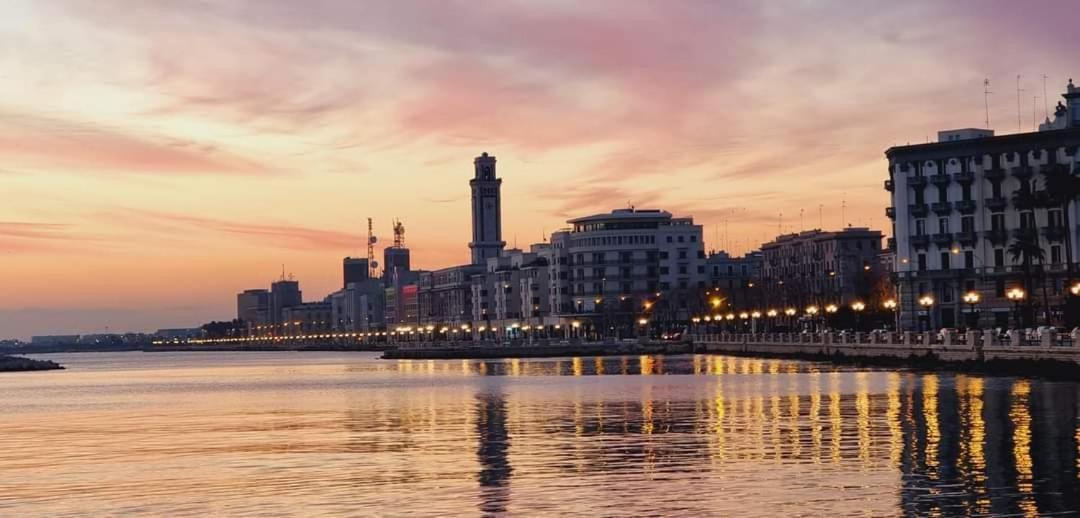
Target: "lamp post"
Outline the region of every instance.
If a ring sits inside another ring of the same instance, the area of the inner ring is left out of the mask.
[[[794,307],[789,307],[784,310],[784,314],[789,318],[787,318],[788,324],[788,333],[793,331],[795,319],[794,318],[798,311]]]
[[[973,328],[978,326],[979,315],[976,307],[980,300],[980,294],[974,291],[970,291],[962,297],[964,302],[970,305],[970,310],[969,314],[972,315],[968,320],[968,327]]]
[[[856,322],[856,331],[861,331],[861,313],[866,307],[864,303],[860,301],[857,301],[851,304],[851,309],[855,312]]]
[[[927,323],[928,331],[933,329],[932,307],[934,303],[934,298],[929,295],[924,295],[918,299],[919,305],[923,307],[927,314]]]
[[[757,334],[757,323],[761,316],[761,312],[756,310],[751,312],[751,332]]]
[[[1006,292],[1006,298],[1014,303],[1015,313],[1015,322],[1018,329],[1022,327],[1021,320],[1020,305],[1027,293],[1022,288],[1014,287]]]
[[[775,324],[775,320],[779,313],[777,309],[770,309],[766,312],[766,316],[770,319],[766,325],[766,332],[771,332]]]
[[[833,317],[830,315],[834,315],[838,310],[838,306],[834,304],[828,304],[825,308],[826,314],[825,321],[828,328],[832,329],[832,323]]]
[[[899,332],[899,314],[897,310],[897,303],[895,299],[888,299],[883,302],[883,307],[889,311],[893,312],[894,316],[894,327],[893,331]]]
[[[814,327],[813,331],[817,331],[816,321],[816,317],[819,312],[819,308],[814,305],[806,307],[805,311]]]

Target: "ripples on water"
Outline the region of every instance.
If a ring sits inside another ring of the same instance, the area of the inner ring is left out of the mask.
[[[8,374],[0,379],[0,515],[158,514],[163,515],[573,515],[703,515],[778,516],[1015,514],[1031,516],[1080,510],[1078,384],[964,375],[855,370],[817,363],[704,356],[485,361],[381,361],[368,354],[280,353],[124,353],[49,356],[69,366],[68,371]]]

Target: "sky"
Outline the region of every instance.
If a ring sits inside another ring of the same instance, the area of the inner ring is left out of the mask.
[[[1017,78],[1020,74],[1020,130],[1027,131],[1044,110],[1043,75],[1052,105],[1077,67],[1076,4],[1069,0],[851,1],[632,0],[466,1],[190,0],[176,2],[5,0],[0,9],[0,337],[186,327],[235,316],[235,292],[267,285],[285,269],[299,280],[307,300],[319,300],[341,284],[341,257],[365,255],[366,218],[373,217],[382,244],[390,240],[393,218],[403,220],[415,267],[435,268],[468,262],[471,159],[485,151],[496,156],[503,187],[504,239],[525,248],[573,217],[629,206],[662,208],[704,224],[707,248],[743,253],[778,234],[817,227],[870,226],[888,232],[885,148],[928,141],[941,129],[985,126],[983,79],[991,79],[990,125],[999,133],[1017,132]]]

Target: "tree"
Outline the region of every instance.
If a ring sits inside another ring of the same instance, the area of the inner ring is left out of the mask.
[[[1041,266],[1045,259],[1045,252],[1039,244],[1037,235],[1032,232],[1023,232],[1008,246],[1008,253],[1014,262],[1021,262],[1023,274],[1022,280],[1026,297],[1027,311],[1030,316],[1033,305],[1033,291],[1032,287],[1034,276],[1032,269],[1033,264],[1037,262]]]

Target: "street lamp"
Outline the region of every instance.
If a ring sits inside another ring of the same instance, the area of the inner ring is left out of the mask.
[[[1021,288],[1015,287],[1006,292],[1006,298],[1014,303],[1016,314],[1016,324],[1017,328],[1021,328],[1020,308],[1020,304],[1024,299],[1026,295],[1025,291]]]
[[[1075,284],[1073,284],[1070,288],[1070,292],[1075,296],[1080,296],[1080,282],[1079,282]]]
[[[969,321],[968,327],[976,327],[978,324],[978,314],[975,306],[979,303],[981,297],[978,292],[971,291],[964,294],[962,298],[964,302],[971,306],[970,313],[974,317],[968,319]]]
[[[857,301],[851,304],[851,309],[855,312],[856,322],[856,331],[861,330],[861,312],[867,307],[862,301]]]
[[[828,328],[832,329],[832,322],[830,322],[831,318],[829,315],[835,314],[838,310],[838,306],[834,304],[827,304],[825,310],[827,315],[825,321]]]
[[[927,313],[928,329],[929,330],[933,328],[933,324],[931,308],[934,303],[934,298],[929,295],[924,295],[918,299],[919,305],[923,307]]]

